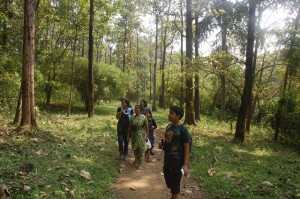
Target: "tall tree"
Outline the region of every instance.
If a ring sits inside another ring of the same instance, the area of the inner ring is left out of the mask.
[[[155,19],[155,51],[154,56],[153,75],[153,95],[152,106],[152,110],[155,111],[157,110],[156,103],[157,95],[156,84],[157,84],[156,80],[156,76],[158,57],[158,40],[159,28],[160,16],[162,12],[162,6],[164,2],[162,1],[154,0],[149,2],[150,4],[150,14],[154,15]]]
[[[20,126],[22,127],[24,126],[37,127],[36,117],[35,110],[35,105],[34,82],[34,74],[35,52],[35,22],[36,12],[39,2],[38,0],[24,0],[24,27],[23,48],[23,52],[22,75],[22,114]]]
[[[165,99],[166,86],[165,85],[165,75],[166,57],[167,49],[173,42],[174,38],[176,34],[171,30],[172,26],[171,27],[170,20],[171,4],[172,4],[171,0],[168,0],[167,5],[167,9],[165,12],[166,19],[162,19],[162,39],[161,37],[162,43],[162,51],[161,68],[161,92],[159,98],[159,105],[161,108],[165,108],[166,104]]]
[[[200,79],[199,74],[199,66],[196,66],[197,69],[195,71],[195,93],[194,106],[195,116],[195,120],[200,120],[200,99],[199,82]],[[199,2],[197,2],[195,10],[195,43],[194,41],[195,49],[195,57],[196,61],[200,60],[199,59],[199,31],[198,27],[199,23],[198,20],[200,13]],[[195,63],[199,64],[199,62],[197,62]]]
[[[93,50],[94,44],[94,40],[93,36],[94,28],[94,0],[90,0],[90,12],[89,31],[89,44],[88,63],[88,92],[88,117],[92,117],[94,114],[94,68],[93,63],[94,61],[93,54],[94,48]]]
[[[185,106],[185,110],[186,114],[185,115],[185,119],[184,123],[189,124],[189,125],[196,124],[195,119],[193,107],[193,93],[194,95],[193,84],[193,43],[192,22],[192,0],[186,0],[186,75],[186,91]]]
[[[238,142],[243,143],[245,134],[245,125],[248,107],[249,107],[252,92],[253,76],[253,58],[254,52],[253,54],[255,35],[255,25],[256,17],[255,19],[257,0],[249,0],[249,9],[248,13],[249,17],[248,22],[248,33],[247,37],[246,58],[245,79],[244,83],[244,87],[241,99],[241,102],[239,110],[238,115],[236,126],[236,131],[234,136],[234,140]]]

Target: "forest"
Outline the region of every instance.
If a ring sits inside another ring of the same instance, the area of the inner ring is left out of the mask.
[[[146,98],[154,115],[166,110],[171,105],[181,106],[185,109],[184,124],[201,129],[201,121],[209,119],[230,125],[226,130],[232,132],[229,139],[233,144],[242,145],[251,141],[246,139],[254,133],[252,129],[265,128],[270,139],[277,145],[285,146],[293,151],[299,151],[300,145],[300,6],[299,0],[130,0],[21,0],[0,0],[0,120],[2,120],[0,130],[0,150],[7,147],[1,137],[10,129],[16,133],[47,131],[42,117],[48,114],[62,113],[69,117],[77,117],[78,111],[92,120],[99,112],[114,116],[115,112],[107,112],[103,103],[108,107],[126,97],[133,105]]]

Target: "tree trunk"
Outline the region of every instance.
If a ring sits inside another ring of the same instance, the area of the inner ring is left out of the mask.
[[[138,66],[139,62],[138,63],[139,59],[138,60],[139,52],[138,54],[139,50],[139,36],[137,31],[136,40],[137,43],[136,48],[136,64],[137,74],[140,78],[141,74],[140,71],[140,67]],[[139,99],[140,87],[142,83],[140,81],[140,84],[137,78],[137,80],[136,87],[137,85],[136,94],[136,98],[138,102]]]
[[[195,102],[194,106],[195,112],[195,120],[198,121],[200,120],[200,100],[199,83],[199,66],[197,66],[197,67],[195,75]],[[199,58],[199,40],[198,42],[199,36],[198,23],[198,19],[199,15],[197,10],[197,13],[195,17],[195,30],[196,28],[195,39],[195,59],[198,60]],[[197,3],[197,8],[195,9],[199,9],[199,8]]]
[[[84,36],[82,39],[82,45],[81,54],[82,58],[84,58],[85,52],[85,47]]]
[[[150,48],[149,55],[150,59],[149,70],[149,77],[150,75],[149,80],[149,91],[150,89],[149,94],[149,99],[152,100],[152,60],[153,56],[151,48],[152,48],[151,39],[150,41],[150,45],[149,50]]]
[[[219,118],[220,121],[223,121],[225,118],[226,100],[226,82],[225,75],[226,67],[228,67],[224,65],[226,63],[223,63],[223,69],[224,73],[223,71],[220,76],[221,88],[221,108]],[[224,15],[223,14],[221,25],[222,31],[221,29],[222,39],[222,51],[227,53],[227,26]]]
[[[193,59],[193,45],[192,24],[192,0],[186,0],[186,76],[186,87],[185,112],[185,119],[184,123],[188,124],[189,125],[196,124],[195,119],[193,107]]]
[[[166,29],[164,30],[163,43],[163,47],[161,66],[161,75],[162,73],[161,79],[162,77],[161,82],[161,93],[159,99],[159,107],[164,108],[165,108],[165,74],[164,70],[165,68],[166,52],[167,47],[166,44]]]
[[[156,27],[155,44],[155,57],[153,71],[153,97],[152,110],[155,111],[157,110],[156,105],[156,70],[157,66],[158,52],[158,28],[159,18],[157,14],[156,16]]]
[[[253,75],[253,52],[255,36],[255,11],[256,5],[255,0],[249,0],[249,19],[248,26],[247,45],[246,60],[245,79],[243,93],[241,98],[241,102],[236,125],[236,131],[234,136],[234,140],[238,142],[243,143],[245,134],[245,123],[247,112],[249,105],[251,102],[250,100],[252,91]]]
[[[251,105],[249,107],[247,117],[246,129],[246,133],[250,133],[251,122],[253,117],[253,115],[255,111],[256,106],[256,102],[258,102],[259,95],[258,90],[255,95],[253,100],[252,101],[253,93],[251,96]],[[265,59],[266,53],[264,53],[262,62],[261,66],[260,75],[257,85],[261,85],[263,74],[265,62]],[[255,50],[255,55],[257,58],[257,50]],[[256,62],[256,57],[255,60],[254,58],[255,62]],[[259,88],[258,89],[259,91]]]
[[[24,0],[24,27],[23,48],[23,52],[22,75],[22,116],[20,125],[21,127],[26,126],[32,127],[33,126],[37,127],[36,117],[35,112],[35,106],[34,83],[34,68],[35,56],[34,58],[35,52],[35,20],[37,5],[37,0]]]
[[[184,37],[183,32],[184,23],[183,14],[183,0],[181,0],[180,3],[180,7],[181,23],[180,38],[181,43],[180,44],[181,48],[180,53],[181,55],[180,59],[181,73],[183,76],[184,72],[184,60],[183,45],[183,41]],[[181,78],[181,84],[180,91],[181,89],[180,102],[180,107],[183,108],[184,100],[184,78]]]
[[[250,128],[252,119],[252,116],[254,112],[253,108],[254,101],[251,101],[256,99],[255,98],[253,99],[253,94],[251,91],[251,96],[249,105],[247,113],[246,124],[246,133],[248,133],[250,132]],[[256,38],[255,45],[255,46],[253,62],[253,70],[252,74],[255,74],[256,64],[257,57],[259,45],[260,45],[260,38],[258,33]],[[259,30],[261,18],[262,16],[262,11],[259,10],[257,23],[256,28],[257,26],[257,30]],[[264,71],[261,71],[261,75],[263,72]]]
[[[3,24],[2,39],[2,48],[4,51],[4,53],[6,48],[8,36],[7,31],[7,24],[5,20],[4,19],[2,26]],[[4,13],[8,19],[8,2],[9,4],[8,0],[4,0]]]
[[[126,64],[126,50],[127,36],[128,32],[127,34],[127,21],[126,23],[125,21],[124,34],[123,47],[123,51],[122,66],[122,71],[125,72]],[[126,19],[124,20],[126,21]]]
[[[20,116],[22,105],[22,85],[20,88],[18,99],[16,110],[14,119],[13,124],[15,125],[19,124],[20,120]]]
[[[69,96],[68,110],[67,115],[68,117],[71,113],[72,99],[73,88],[74,86],[74,64],[76,49],[77,38],[78,34],[77,34],[78,29],[76,26],[75,33],[74,43],[72,55],[71,70],[71,82]]]
[[[94,24],[94,0],[90,0],[90,13],[89,32],[89,46],[88,65],[88,75],[89,73],[88,82],[88,117],[92,117],[94,114],[94,75],[93,56],[93,50],[94,40],[93,36]]]

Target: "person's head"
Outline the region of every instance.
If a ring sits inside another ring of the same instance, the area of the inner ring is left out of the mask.
[[[122,99],[121,100],[121,106],[124,108],[126,108],[130,106],[130,104],[128,100],[124,98]]]
[[[140,115],[141,111],[141,107],[138,103],[136,106],[135,104],[134,111],[136,115]]]
[[[184,110],[180,107],[176,106],[172,106],[171,108],[170,106],[168,118],[170,122],[174,122],[173,123],[178,121],[181,120],[184,115]]]
[[[146,108],[145,111],[145,115],[148,119],[152,117],[152,114],[150,109]]]
[[[140,105],[142,109],[146,107],[147,107],[147,101],[143,99],[140,101]]]

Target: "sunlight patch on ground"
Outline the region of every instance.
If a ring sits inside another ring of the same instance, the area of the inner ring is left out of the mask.
[[[128,188],[128,189],[133,187],[136,188],[145,188],[150,185],[148,183],[149,177],[145,176],[145,177],[132,181],[128,179],[126,180],[125,178],[124,181],[120,184],[123,184],[119,186],[122,188]]]
[[[263,149],[257,149],[252,152],[249,153],[256,156],[262,156],[260,157],[267,156],[272,156],[273,155],[271,151]]]

